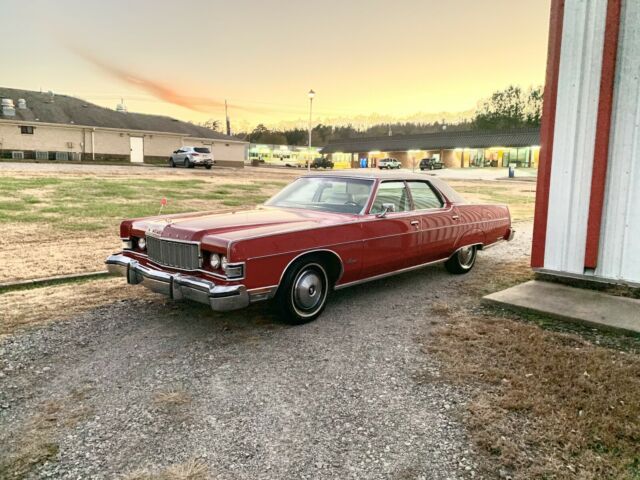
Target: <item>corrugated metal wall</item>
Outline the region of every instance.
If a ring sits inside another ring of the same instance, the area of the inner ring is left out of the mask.
[[[566,0],[565,7],[559,75],[558,93],[549,196],[549,205],[544,269],[579,274],[584,273],[584,258],[595,140],[595,135],[599,95],[607,0]]]
[[[628,0],[622,3],[621,30],[619,41],[608,168],[599,258],[596,275],[611,279],[640,283],[640,1]]]

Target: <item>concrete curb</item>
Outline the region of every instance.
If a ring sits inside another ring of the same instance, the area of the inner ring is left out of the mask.
[[[623,297],[619,297],[591,290],[580,289],[559,284],[533,280],[483,297],[483,303],[489,304],[513,311],[540,314],[560,320],[616,332],[634,336],[640,335],[640,300]]]
[[[34,288],[51,285],[60,284],[71,282],[78,280],[101,278],[109,275],[108,271],[100,271],[96,272],[92,272],[57,276],[11,282],[0,283],[0,294],[12,291],[23,289]]]

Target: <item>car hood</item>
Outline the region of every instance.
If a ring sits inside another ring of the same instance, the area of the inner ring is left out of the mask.
[[[353,221],[357,216],[313,211],[302,209],[288,209],[268,207],[261,207],[256,209],[228,212],[205,212],[138,219],[123,223],[122,232],[123,236],[150,234],[168,239],[209,243],[214,239],[231,241],[263,235],[275,234],[315,227],[331,225]],[[127,226],[127,222],[129,233],[126,234]]]

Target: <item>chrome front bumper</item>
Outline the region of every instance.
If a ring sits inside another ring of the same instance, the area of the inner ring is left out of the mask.
[[[225,286],[217,285],[213,282],[196,277],[177,273],[172,274],[142,265],[136,260],[120,254],[115,254],[107,257],[106,263],[109,273],[126,277],[128,283],[132,285],[141,284],[155,292],[164,294],[176,300],[187,299],[209,305],[215,311],[227,311],[239,309],[248,306],[250,302],[249,295],[244,285]]]

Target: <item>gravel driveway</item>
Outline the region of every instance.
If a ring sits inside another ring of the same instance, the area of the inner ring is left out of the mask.
[[[283,327],[262,304],[232,314],[218,315],[196,304],[172,304],[159,297],[149,301],[122,301],[92,311],[80,317],[10,337],[0,343],[0,443],[5,453],[18,451],[34,437],[29,429],[46,434],[52,449],[51,459],[30,469],[25,478],[114,478],[145,468],[154,471],[195,458],[207,464],[209,478],[314,478],[421,479],[470,478],[474,476],[473,453],[455,413],[465,403],[464,395],[437,379],[438,365],[421,351],[415,336],[441,320],[430,311],[432,302],[460,302],[468,279],[490,275],[492,262],[509,252],[526,256],[530,226],[526,225],[515,242],[484,252],[473,272],[466,276],[451,276],[440,266],[336,292],[320,320],[301,327]],[[426,370],[437,380],[424,382]]]

